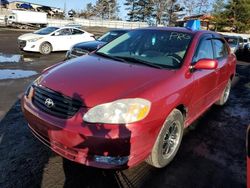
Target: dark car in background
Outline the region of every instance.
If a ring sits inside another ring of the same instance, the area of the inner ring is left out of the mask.
[[[238,57],[243,55],[244,53],[244,41],[242,37],[240,36],[228,36],[224,35],[225,40],[227,41],[230,47],[231,51],[232,52],[236,54],[237,56]]]
[[[66,53],[66,60],[69,59],[75,58],[89,53],[108,43],[122,35],[128,32],[129,30],[122,29],[112,30],[106,33],[96,40],[94,41],[84,42],[76,44]]]
[[[249,56],[250,54],[250,38],[245,37],[244,39],[243,37],[244,41],[244,51],[245,55]]]

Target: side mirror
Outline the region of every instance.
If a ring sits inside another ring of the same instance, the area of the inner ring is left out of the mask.
[[[218,66],[218,61],[213,59],[202,59],[198,61],[192,68],[193,68],[197,70],[205,69],[208,70],[213,70],[217,68]]]

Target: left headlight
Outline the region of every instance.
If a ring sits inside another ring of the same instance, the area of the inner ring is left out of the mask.
[[[40,82],[42,77],[40,75],[36,80],[29,84],[30,85],[26,88],[25,95],[27,98],[29,96],[31,88],[37,86],[39,82]]]
[[[92,108],[83,116],[83,120],[90,123],[101,123],[116,124],[120,124],[133,123],[141,120],[145,118],[148,114],[150,110],[151,104],[151,102],[145,99],[139,98],[135,98],[131,99],[123,99],[112,102],[99,105]]]
[[[34,38],[26,41],[31,42],[35,42],[43,38],[44,37],[40,37],[38,38]]]

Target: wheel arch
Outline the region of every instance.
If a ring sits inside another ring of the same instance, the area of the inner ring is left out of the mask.
[[[182,114],[185,120],[186,116],[187,118],[188,109],[184,104],[180,104],[173,109],[175,109],[179,110]]]
[[[235,76],[234,72],[233,74],[230,75],[230,76],[231,82]]]

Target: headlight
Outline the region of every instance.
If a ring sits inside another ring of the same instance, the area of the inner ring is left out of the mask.
[[[31,42],[35,42],[43,38],[44,37],[40,37],[38,38],[34,38],[26,41]]]
[[[141,120],[145,118],[148,114],[150,110],[151,103],[147,100],[139,98],[136,98],[132,99],[123,99],[112,102],[99,105],[92,108],[83,116],[83,120],[87,122],[94,123],[99,123],[118,124],[123,124],[136,122]]]

